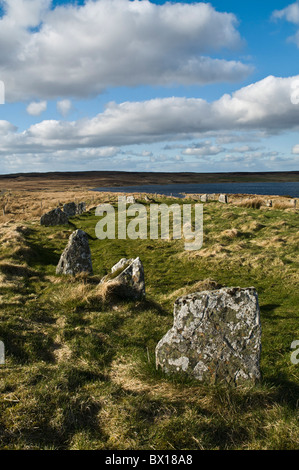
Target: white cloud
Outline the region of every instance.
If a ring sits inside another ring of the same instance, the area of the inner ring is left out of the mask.
[[[72,102],[68,99],[63,99],[65,100],[58,101],[56,106],[59,113],[64,117],[66,117],[69,113],[72,108]]]
[[[299,2],[296,2],[292,4],[281,10],[275,10],[272,15],[273,20],[274,19],[284,19],[289,22],[296,25],[299,25]],[[293,42],[295,42],[295,43],[299,48],[299,31],[296,32],[298,33],[288,38]]]
[[[194,143],[191,147],[187,147],[182,153],[183,155],[204,156],[218,155],[224,151],[224,148],[211,144],[211,142],[207,141],[203,142],[195,144]]]
[[[33,102],[28,105],[26,109],[28,114],[32,115],[33,116],[38,116],[47,109],[47,101],[42,101],[38,102]]]
[[[271,76],[263,80],[243,88],[230,95],[224,95],[219,100],[209,103],[200,99],[174,98],[155,99],[142,102],[126,102],[121,104],[109,103],[105,111],[90,119],[86,118],[76,121],[45,120],[31,126],[21,133],[9,132],[1,138],[0,153],[47,153],[59,150],[114,148],[128,145],[172,141],[182,141],[187,139],[202,138],[209,133],[215,135],[222,132],[252,132],[256,135],[278,134],[284,131],[299,130],[299,106],[291,103],[292,83],[299,77],[279,78]],[[215,155],[221,151],[221,145],[213,145],[208,140],[202,144],[190,145],[188,155],[203,154]]]
[[[0,20],[0,42],[6,46],[0,49],[0,77],[5,82],[8,101],[36,98],[45,99],[64,97],[85,97],[99,93],[108,87],[116,86],[195,84],[241,80],[253,69],[239,61],[214,58],[224,50],[234,50],[242,45],[236,18],[233,14],[218,12],[208,3],[176,4],[168,2],[162,5],[154,4],[146,0],[139,1],[119,0],[87,0],[84,6],[70,4],[50,10],[51,0],[4,0],[5,14]]]
[[[288,21],[299,25],[299,3],[297,2],[296,2],[292,4],[281,10],[275,10],[272,15],[273,19],[285,19]]]

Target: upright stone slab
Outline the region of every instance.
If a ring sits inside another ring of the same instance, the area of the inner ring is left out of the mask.
[[[127,204],[135,204],[136,202],[136,201],[133,195],[129,196],[127,196],[126,200]]]
[[[60,208],[56,208],[43,215],[40,220],[40,224],[46,226],[67,225],[68,223],[68,218],[67,214],[63,212]]]
[[[182,372],[202,382],[211,383],[222,382],[238,386],[244,384],[255,384],[260,378],[260,370],[259,365],[261,346],[261,336],[260,313],[257,291],[253,288],[225,288],[218,290],[201,292],[179,298],[174,304],[174,322],[173,326],[160,341],[156,348],[156,365],[161,367],[167,373]]]
[[[111,273],[114,273],[120,270],[122,270],[129,265],[135,260],[133,259],[122,258],[119,262],[114,265],[111,270]]]
[[[76,215],[77,213],[77,206],[75,202],[72,202],[64,204],[63,209],[64,213],[69,217],[72,217]]]
[[[220,194],[218,201],[222,203],[226,204],[228,203],[228,199],[226,194]]]
[[[113,282],[115,286],[114,290],[115,294],[123,298],[134,299],[136,300],[141,299],[145,296],[145,289],[144,270],[143,265],[139,257],[135,259],[128,259],[124,258],[120,260],[117,264],[112,267],[111,273],[104,277],[101,282]]]
[[[67,246],[62,254],[59,262],[56,269],[56,274],[61,274],[74,275],[85,272],[92,275],[92,267],[91,254],[89,246],[88,237],[84,231],[80,230],[76,230],[76,231],[72,233],[69,239]]]
[[[78,202],[77,208],[77,212],[75,212],[79,215],[84,214],[82,213],[86,212],[86,203],[84,202],[80,202],[79,204]]]

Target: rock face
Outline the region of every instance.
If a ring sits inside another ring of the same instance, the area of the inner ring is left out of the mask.
[[[63,212],[60,208],[57,208],[43,215],[40,220],[40,224],[45,226],[49,226],[64,225],[68,224],[68,218],[67,214]]]
[[[69,217],[72,217],[76,215],[77,213],[77,206],[75,202],[69,202],[71,203],[64,204],[63,209],[64,213]]]
[[[114,290],[117,295],[123,298],[136,299],[142,299],[145,295],[145,290],[144,269],[141,261],[139,257],[135,259],[128,259],[124,258],[120,260],[117,264],[112,267],[110,275],[104,277],[101,282],[113,282],[115,286]]]
[[[59,262],[56,269],[56,274],[62,274],[75,275],[84,272],[92,274],[92,266],[91,255],[88,240],[88,236],[83,230],[77,230],[72,233],[69,239],[67,246],[62,254]]]
[[[228,199],[226,194],[220,194],[218,201],[222,203],[228,204],[226,203],[228,203]]]
[[[179,298],[174,304],[174,325],[159,342],[156,348],[156,365],[161,367],[167,373],[183,372],[199,381],[210,383],[222,382],[233,385],[254,384],[260,379],[260,370],[259,365],[261,346],[261,336],[260,313],[257,293],[254,288],[225,288],[218,290],[201,292]]]

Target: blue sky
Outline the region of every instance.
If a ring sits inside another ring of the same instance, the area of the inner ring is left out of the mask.
[[[5,87],[5,103],[0,105],[0,173],[44,171],[107,170],[228,172],[233,171],[279,171],[298,170],[299,140],[299,69],[299,3],[280,0],[251,1],[217,0],[211,2],[126,0],[53,1],[49,0],[0,0],[0,79]]]

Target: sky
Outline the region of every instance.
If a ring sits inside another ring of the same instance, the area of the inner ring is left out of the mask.
[[[295,171],[299,167],[299,3],[282,0],[213,0],[209,2],[149,0],[0,0],[0,174],[27,172],[109,170],[169,172]]]

